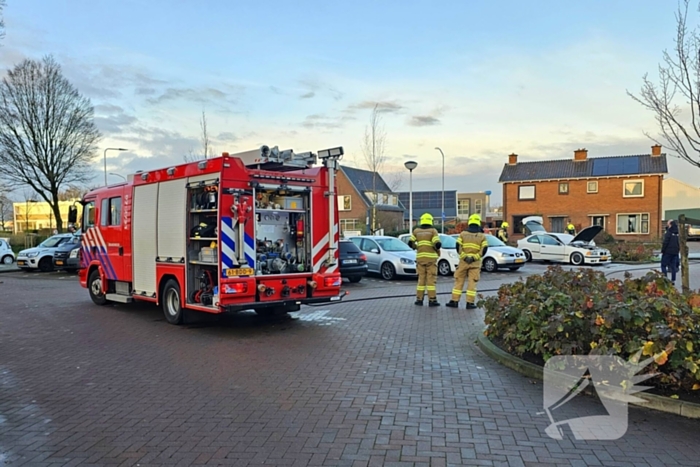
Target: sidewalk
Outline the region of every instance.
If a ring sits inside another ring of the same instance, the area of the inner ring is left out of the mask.
[[[8,265],[0,264],[0,273],[15,272],[20,271],[20,270],[16,265],[16,263],[12,263],[14,264]]]

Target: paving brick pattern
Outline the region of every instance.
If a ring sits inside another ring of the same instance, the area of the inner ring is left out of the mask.
[[[542,386],[493,362],[472,344],[482,325],[482,315],[464,310],[416,308],[410,298],[361,301],[326,307],[305,308],[295,320],[266,321],[247,313],[224,320],[201,319],[182,328],[166,324],[159,310],[146,306],[94,307],[75,280],[36,277],[16,277],[4,274],[0,287],[0,465],[62,466],[115,465],[437,466],[463,465],[510,466],[700,466],[700,422],[632,407],[628,434],[619,440],[600,442],[549,439],[544,432],[549,420],[542,414]],[[601,407],[588,397],[571,402],[576,413],[590,414]],[[395,293],[387,287],[351,294],[348,298]]]

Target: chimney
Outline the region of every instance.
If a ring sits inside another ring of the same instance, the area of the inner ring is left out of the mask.
[[[517,161],[518,155],[514,153],[513,153],[508,156],[509,157],[508,162],[509,165],[513,165],[517,164]]]
[[[587,149],[583,148],[585,149],[578,149],[574,151],[574,160],[577,161],[585,161],[587,158]]]
[[[662,146],[657,144],[651,147],[651,155],[654,156],[660,156],[661,154],[661,150]]]

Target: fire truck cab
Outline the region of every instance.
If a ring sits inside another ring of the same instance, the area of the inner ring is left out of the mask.
[[[259,149],[147,172],[129,175],[127,182],[92,190],[83,200],[80,284],[87,289],[94,303],[104,305],[111,302],[128,303],[137,299],[162,305],[167,322],[180,325],[187,309],[213,313],[253,310],[262,315],[281,314],[299,310],[302,304],[337,301],[343,298],[338,262],[338,220],[335,190],[335,174],[343,154],[342,147],[300,154],[265,146]],[[319,158],[323,166],[314,167]]]

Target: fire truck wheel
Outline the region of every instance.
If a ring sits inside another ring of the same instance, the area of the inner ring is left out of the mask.
[[[102,281],[98,270],[94,269],[90,274],[88,281],[88,287],[90,296],[93,302],[98,305],[102,306],[107,304],[107,300],[105,296],[102,291]]]
[[[171,324],[181,324],[183,320],[184,312],[181,305],[180,287],[177,281],[173,279],[169,279],[166,283],[163,292],[163,308],[166,320]]]

